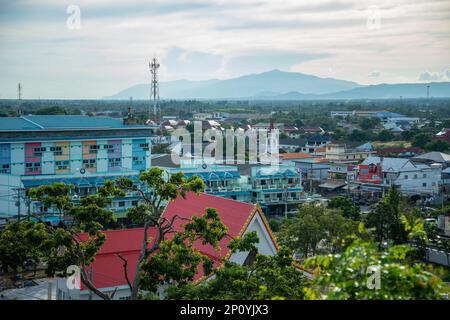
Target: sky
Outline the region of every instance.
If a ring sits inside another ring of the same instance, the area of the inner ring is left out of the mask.
[[[0,98],[17,98],[17,83],[22,83],[22,98],[94,99],[112,95],[135,84],[148,83],[150,79],[148,62],[154,55],[162,62],[159,72],[161,81],[184,79],[193,80],[224,79],[276,69],[352,81],[364,84],[450,81],[450,0],[307,0],[69,0],[0,0]]]

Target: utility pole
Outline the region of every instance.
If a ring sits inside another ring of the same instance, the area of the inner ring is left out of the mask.
[[[17,220],[20,221],[21,219],[21,197],[22,199],[21,193],[23,189],[24,188],[15,188],[14,191],[17,193],[16,196],[17,216]]]

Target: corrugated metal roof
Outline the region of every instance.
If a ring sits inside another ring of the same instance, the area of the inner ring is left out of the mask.
[[[25,131],[48,130],[91,129],[98,129],[105,128],[110,129],[131,128],[136,127],[149,128],[145,126],[140,126],[124,125],[122,119],[107,117],[94,117],[75,115],[27,115],[29,116],[15,117],[8,117],[0,118],[0,131]]]
[[[241,232],[247,227],[247,222],[254,210],[255,205],[224,198],[203,193],[197,195],[192,192],[188,192],[185,199],[178,197],[175,201],[170,201],[165,210],[163,216],[170,221],[176,214],[180,219],[174,219],[174,229],[178,231],[182,231],[187,219],[191,219],[194,216],[202,216],[207,208],[216,208],[221,220],[228,229],[228,235],[232,237],[239,237]],[[137,228],[135,229],[113,230],[104,231],[107,237],[106,242],[101,248],[93,264],[93,281],[95,286],[99,288],[104,288],[118,286],[127,284],[123,270],[123,261],[115,254],[121,254],[128,262],[129,266],[135,266],[139,255],[143,237],[143,228]],[[221,262],[221,258],[226,257],[229,252],[228,244],[231,238],[226,236],[219,243],[219,251],[214,250],[211,246],[202,244],[200,240],[197,240],[194,245],[195,249],[213,259],[216,268]],[[149,245],[153,242],[156,237],[157,228],[149,228]],[[133,267],[128,269],[128,276],[132,279],[136,268]],[[203,274],[202,268],[199,268],[198,272],[194,279],[199,279]],[[83,241],[87,239],[87,234],[84,233],[79,235]],[[173,233],[166,235],[166,239],[173,237]],[[85,290],[84,285],[81,290]]]

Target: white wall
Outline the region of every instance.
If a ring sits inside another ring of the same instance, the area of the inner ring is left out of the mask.
[[[7,174],[2,174],[0,177],[0,215],[7,215],[16,216],[18,213],[18,209],[15,204],[17,199],[16,198],[17,192],[13,189],[22,187],[20,176],[9,175]],[[27,211],[27,208],[25,203],[22,199],[21,204],[21,209],[20,211],[21,215],[25,215]]]

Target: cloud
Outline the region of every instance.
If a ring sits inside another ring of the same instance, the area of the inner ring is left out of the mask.
[[[441,73],[437,72],[431,72],[425,71],[419,75],[419,81],[437,81],[446,80],[450,79],[449,75],[450,73],[449,71],[445,71]]]
[[[381,76],[381,72],[379,71],[372,71],[368,76],[368,77],[373,78],[377,78]]]
[[[107,96],[134,84],[148,82],[148,60],[155,55],[161,60],[160,80],[226,78],[275,69],[294,71],[359,82],[363,84],[383,82],[410,82],[442,76],[442,80],[450,78],[448,72],[430,72],[438,70],[448,70],[450,46],[450,1],[434,0],[348,0],[344,1],[316,0],[310,3],[295,0],[76,0],[81,10],[81,30],[66,29],[66,7],[74,2],[67,0],[34,0],[0,1],[0,97],[16,97],[17,82],[22,82],[26,98],[46,97],[91,98]],[[367,28],[367,8],[374,3],[380,8],[380,29],[372,30]]]

